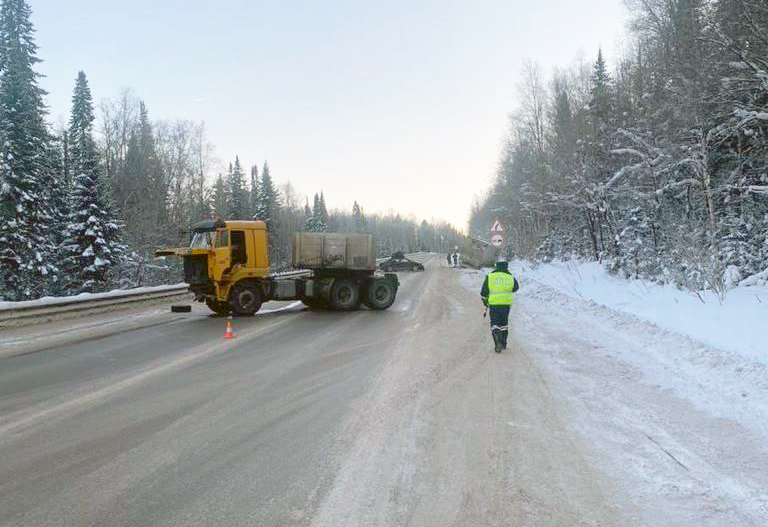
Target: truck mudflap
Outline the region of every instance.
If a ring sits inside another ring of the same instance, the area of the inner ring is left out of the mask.
[[[399,279],[397,274],[395,273],[385,273],[384,276],[387,279],[391,280],[396,290],[399,288]]]
[[[364,289],[362,298],[363,303],[369,308],[373,310],[384,310],[390,307],[394,303],[399,285],[399,281],[396,274],[392,273],[387,273],[383,276],[373,276]]]

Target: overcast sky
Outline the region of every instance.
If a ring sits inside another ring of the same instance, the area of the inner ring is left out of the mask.
[[[601,45],[610,61],[618,51],[626,16],[621,0],[384,0],[380,1],[140,0],[29,0],[37,33],[42,87],[49,91],[50,121],[68,120],[70,100],[77,72],[82,69],[88,77],[95,102],[117,96],[122,86],[133,88],[146,103],[152,120],[182,118],[205,122],[219,157],[227,163],[238,154],[244,166],[267,161],[277,182],[289,181],[305,196],[323,190],[329,206],[349,209],[355,199],[369,212],[393,210],[422,219],[442,218],[465,230],[472,196],[482,192],[494,174],[509,112],[515,108],[515,88],[523,59],[537,60],[546,70],[570,64],[580,54],[592,60]]]

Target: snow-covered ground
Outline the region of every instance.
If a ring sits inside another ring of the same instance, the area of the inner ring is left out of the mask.
[[[766,288],[736,288],[721,304],[708,295],[709,303],[673,289],[609,276],[595,264],[550,264],[533,267],[517,261],[513,268],[523,284],[510,321],[517,344],[530,353],[563,404],[561,410],[572,426],[586,439],[601,470],[621,484],[649,525],[768,525],[768,480],[763,467],[768,461],[768,367],[765,363],[765,315],[756,296],[768,296]],[[485,273],[468,271],[461,279],[470,290],[478,290]],[[727,343],[729,349],[719,349],[702,341]]]
[[[486,272],[447,268],[436,256],[425,274],[410,276],[403,287],[418,288],[405,332],[393,340],[394,349],[365,398],[358,403],[340,437],[340,470],[330,492],[311,522],[314,527],[417,525],[426,527],[452,525],[543,527],[566,526],[715,527],[768,526],[768,367],[736,352],[722,350],[616,310],[542,284],[519,268],[522,285],[510,315],[510,349],[496,355],[478,293]]]
[[[585,300],[639,317],[660,327],[685,335],[721,350],[737,353],[768,366],[768,285],[739,286],[728,291],[722,301],[712,291],[703,291],[696,293],[682,291],[672,286],[661,286],[645,280],[629,280],[610,275],[598,262],[557,262],[535,265],[525,262],[515,261],[510,268],[524,283],[529,280],[535,280],[571,297]]]

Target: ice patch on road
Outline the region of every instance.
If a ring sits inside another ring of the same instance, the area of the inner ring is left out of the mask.
[[[265,314],[278,312],[287,310],[303,305],[302,301],[296,301],[289,304],[271,309],[261,310],[256,314]]]

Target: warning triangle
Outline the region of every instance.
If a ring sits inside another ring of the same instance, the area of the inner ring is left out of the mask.
[[[501,224],[497,219],[493,224],[491,228],[491,232],[503,232],[503,228]]]

